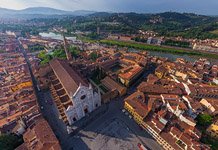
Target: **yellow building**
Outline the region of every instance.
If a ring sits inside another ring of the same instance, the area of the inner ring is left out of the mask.
[[[212,137],[218,139],[218,120],[216,123],[209,126],[207,130],[207,133]]]
[[[17,91],[26,87],[31,87],[32,86],[32,82],[28,81],[29,82],[24,82],[17,85],[11,88],[11,89],[13,92]]]
[[[145,98],[144,94],[141,92],[135,92],[135,93],[131,95],[125,99],[124,108],[132,115],[134,119],[138,124],[142,124],[144,119],[147,115],[148,114],[148,110],[147,106],[144,102]]]
[[[189,76],[185,73],[180,71],[176,71],[175,74],[177,77],[180,77],[184,80]]]
[[[144,69],[141,67],[137,65],[133,66],[126,68],[120,71],[122,72],[118,75],[119,79],[123,85],[127,86],[128,87],[143,73]]]
[[[165,67],[161,66],[159,67],[155,70],[155,74],[158,78],[162,79],[161,78],[165,77],[167,73],[167,69]]]
[[[186,72],[192,77],[194,78],[198,78],[197,74],[191,71]]]

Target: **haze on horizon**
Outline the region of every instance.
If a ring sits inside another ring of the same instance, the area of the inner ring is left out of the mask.
[[[75,10],[88,10],[101,11],[124,12],[129,12],[148,13],[152,13],[169,11],[182,12],[188,12],[207,15],[218,15],[218,0],[208,0],[210,1],[202,0],[152,0],[154,1],[148,0],[0,0],[0,7],[4,8],[15,9],[22,9],[30,7],[49,7],[58,9],[74,11]]]

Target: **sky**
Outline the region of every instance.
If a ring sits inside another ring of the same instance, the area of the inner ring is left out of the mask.
[[[72,11],[77,10],[89,10],[100,11],[121,12],[129,12],[148,13],[163,12],[167,11],[186,12],[190,12],[199,14],[212,15],[218,15],[218,0],[0,0],[0,7],[14,9],[23,9],[29,7],[50,7],[64,10],[68,10]]]

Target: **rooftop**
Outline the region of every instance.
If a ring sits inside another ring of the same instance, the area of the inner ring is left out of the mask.
[[[120,73],[119,76],[120,77],[124,79],[131,80],[132,78],[143,70],[143,68],[137,65],[133,66],[132,66],[131,70],[128,71],[123,73]]]
[[[56,76],[64,88],[69,97],[70,96],[72,95],[70,94],[74,94],[80,85],[80,84],[84,86],[88,86],[88,82],[87,84],[70,66],[65,60],[53,59],[50,63],[50,65],[52,68]]]
[[[54,134],[46,120],[42,119],[39,119],[35,125],[27,130],[23,137],[24,139],[25,144],[28,149],[43,150],[43,149],[50,150],[61,150],[61,148],[59,142]]]
[[[145,97],[143,93],[141,92],[136,92],[134,93],[125,99],[125,102],[129,104],[134,110],[137,113],[143,118],[145,118],[146,117],[148,113],[148,109],[146,104],[145,103]]]

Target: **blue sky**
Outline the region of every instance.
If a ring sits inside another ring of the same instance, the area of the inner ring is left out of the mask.
[[[127,12],[143,12],[147,13],[154,12],[175,11],[180,12],[191,12],[201,14],[205,14],[218,15],[218,0],[0,0],[0,7],[16,9],[21,9],[29,7],[39,7],[37,6],[51,7],[66,10],[87,10],[104,11]]]

